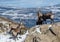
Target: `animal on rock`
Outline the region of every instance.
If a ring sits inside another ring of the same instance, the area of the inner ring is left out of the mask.
[[[48,14],[43,14],[40,12],[39,11],[37,15],[38,17],[38,21],[37,19],[36,25],[40,25],[44,23],[45,22],[46,24],[46,20],[48,19],[52,20],[51,21],[52,24],[54,22],[53,18],[54,20],[54,14],[51,12],[46,13]]]
[[[14,39],[17,38],[18,39],[17,35],[18,37],[18,34],[21,35],[19,34],[23,34],[27,31],[27,27],[26,29],[25,26],[21,23],[22,24],[17,24],[19,25],[15,28],[12,28],[12,26],[9,32],[11,35],[12,33],[12,35]],[[20,38],[20,37],[19,36],[19,38]]]

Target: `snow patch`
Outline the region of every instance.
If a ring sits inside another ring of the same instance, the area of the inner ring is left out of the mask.
[[[28,33],[28,30],[26,33],[22,35],[18,35],[18,37],[22,37],[17,40],[16,41],[12,39],[8,39],[12,36],[6,33],[1,33],[0,36],[0,42],[24,42],[24,40],[25,40]]]
[[[35,28],[35,31],[31,32],[33,33],[37,32],[41,34],[40,28],[41,30],[40,25],[37,25],[34,27],[31,28]]]

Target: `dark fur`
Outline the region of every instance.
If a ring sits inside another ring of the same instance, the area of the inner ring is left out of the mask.
[[[43,20],[42,17],[39,17],[37,23],[36,21],[36,25],[42,25],[43,24]]]
[[[53,22],[53,18],[50,17],[53,15],[51,12],[46,14],[40,14],[43,16],[39,16],[40,13],[38,13],[38,22],[37,20],[36,25],[40,25],[43,24],[44,21],[46,24],[46,20],[49,19],[50,19],[52,24],[54,21]]]
[[[52,14],[43,14],[42,19],[43,17],[43,21],[46,21],[46,19],[50,19],[52,21],[54,20],[51,18]]]
[[[18,34],[20,34],[20,31],[21,31],[19,27],[20,27],[20,24],[17,26],[17,28],[13,28],[11,27],[10,31],[9,31],[9,34],[12,34],[12,35],[15,40],[17,37]],[[14,30],[17,33],[17,35],[14,35],[13,33],[12,30]],[[19,31],[19,32],[18,32]]]

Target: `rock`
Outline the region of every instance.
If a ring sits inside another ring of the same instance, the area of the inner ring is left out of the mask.
[[[29,35],[26,37],[25,42],[60,42],[60,27],[58,23],[55,24],[53,24],[51,30],[52,28],[52,30],[56,35],[56,36],[52,34],[50,30],[47,28],[52,24],[46,24],[38,26],[40,30],[42,33],[36,32],[32,33],[34,30],[35,32],[36,26],[32,27],[29,31]]]

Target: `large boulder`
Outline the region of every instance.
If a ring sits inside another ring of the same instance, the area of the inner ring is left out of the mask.
[[[48,29],[51,24],[46,24],[38,26],[37,27],[40,29],[41,33],[40,33],[36,31],[34,30],[36,30],[36,26],[32,27],[31,29],[30,27],[29,33],[25,40],[25,42],[60,42],[60,27],[59,23],[55,23],[54,25],[53,23],[51,30],[52,28],[52,30],[56,35],[56,36]],[[34,31],[35,31],[35,32],[34,33]]]

